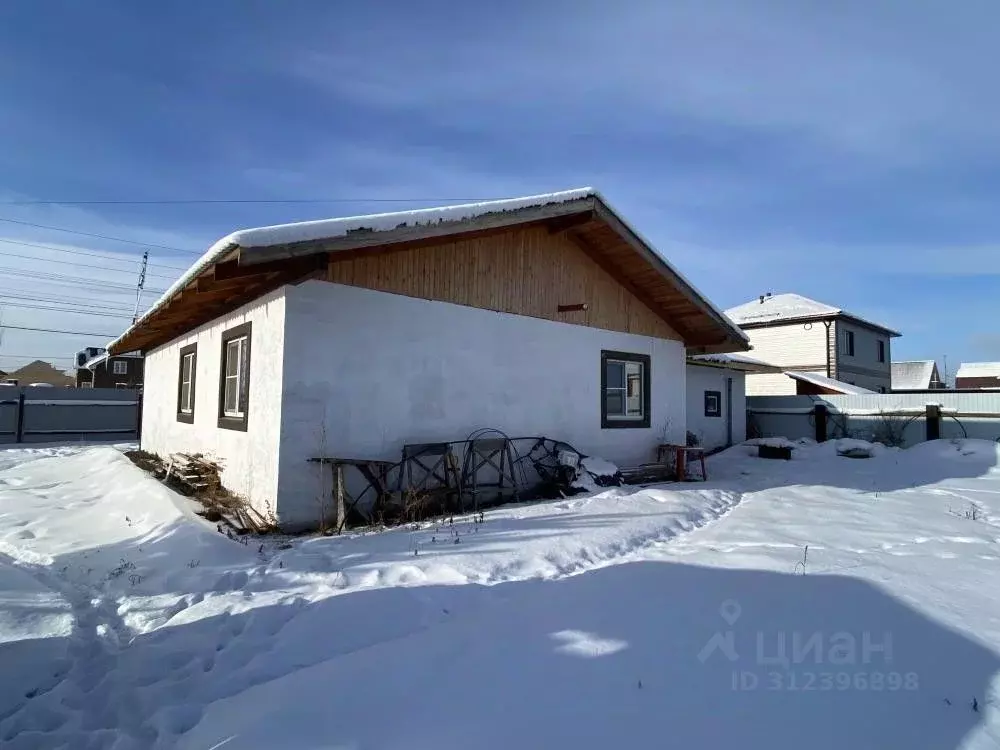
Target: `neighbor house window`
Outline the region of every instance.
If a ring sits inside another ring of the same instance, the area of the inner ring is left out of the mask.
[[[601,423],[603,428],[648,428],[650,424],[650,359],[648,355],[636,354],[612,351],[602,351],[601,362]]]
[[[116,360],[112,362],[113,366],[113,375],[123,375],[127,374],[127,361],[123,360]]]
[[[881,340],[877,341],[878,351],[878,361],[883,364],[886,361],[885,356],[885,341]]]
[[[721,417],[721,391],[705,391],[704,398],[704,413],[706,417]]]
[[[855,336],[853,331],[845,331],[845,355],[854,357],[855,353]]]
[[[197,344],[191,344],[180,349],[178,388],[177,421],[193,423],[195,403],[197,355]]]
[[[222,338],[220,378],[220,393],[218,426],[226,429],[247,430],[247,424],[250,365],[251,324],[249,322],[224,332]]]
[[[115,384],[115,388],[118,389],[126,389],[129,387],[127,383],[119,382]]]

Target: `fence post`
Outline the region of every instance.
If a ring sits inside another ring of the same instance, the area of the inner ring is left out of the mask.
[[[926,441],[935,440],[940,439],[940,405],[932,404],[926,404]]]
[[[23,429],[25,405],[25,394],[23,389],[21,389],[19,394],[18,403],[16,437],[16,442],[19,443],[23,442]]]
[[[828,410],[826,404],[816,404],[814,410],[815,432],[815,438],[817,442],[824,442],[828,439],[827,424]]]

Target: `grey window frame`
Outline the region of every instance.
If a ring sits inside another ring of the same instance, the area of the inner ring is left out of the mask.
[[[885,363],[886,359],[886,342],[882,339],[877,339],[877,352],[878,362]]]
[[[704,417],[721,418],[722,414],[722,395],[721,391],[713,390],[706,390],[704,393]],[[714,397],[716,405],[714,410],[710,409],[709,402]]]
[[[121,359],[117,359],[112,361],[112,375],[128,375],[128,364],[127,360]],[[120,373],[118,370],[119,365],[122,365],[123,369]]]
[[[194,420],[196,393],[197,349],[197,342],[183,347],[179,351],[178,378],[176,418],[178,422],[191,424]],[[190,388],[190,412],[182,411],[182,395],[184,368],[184,361],[187,356],[192,356],[192,362]]]
[[[853,331],[849,330],[845,330],[845,356],[855,357],[855,335]]]
[[[224,331],[221,338],[219,381],[218,420],[217,424],[218,428],[242,431],[247,431],[249,412],[249,387],[251,366],[252,322],[247,322]],[[237,390],[237,406],[241,414],[237,416],[225,414],[225,395],[227,364],[227,352],[229,343],[242,338],[246,339],[245,345],[242,349]]]
[[[600,361],[600,400],[601,428],[606,429],[636,429],[649,428],[651,423],[651,363],[649,355],[609,350],[602,350]],[[607,377],[607,364],[609,362],[638,363],[642,365],[642,403],[643,413],[641,417],[636,418],[614,415],[608,416],[606,395],[608,386]]]

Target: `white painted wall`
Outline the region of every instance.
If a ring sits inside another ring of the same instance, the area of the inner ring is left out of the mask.
[[[311,280],[286,290],[285,371],[281,427],[280,518],[289,525],[316,523],[319,494],[329,491],[329,479],[322,483],[318,469],[306,460],[317,453],[398,460],[403,443],[462,439],[478,428],[495,427],[512,437],[542,435],[565,440],[583,452],[627,465],[649,461],[665,432],[669,441],[681,441],[685,434],[685,351],[682,343],[519,316]],[[651,358],[652,427],[645,429],[602,429],[600,418],[601,349],[648,354]]]
[[[282,351],[285,332],[285,289],[279,289],[146,354],[141,448],[165,457],[178,452],[201,452],[219,459],[223,465],[222,481],[227,488],[248,498],[261,511],[275,507],[278,484],[278,467],[282,380]],[[247,432],[222,429],[217,426],[222,332],[247,321],[252,322],[248,418]],[[197,342],[194,422],[189,424],[176,420],[180,348]]]
[[[688,364],[686,379],[687,401],[687,429],[699,436],[700,444],[709,449],[727,446],[727,379],[732,379],[732,444],[742,443],[746,438],[746,410],[745,377],[743,372],[722,368]],[[706,391],[718,391],[721,395],[721,417],[705,417],[704,400]]]
[[[842,320],[835,322],[838,345],[837,370],[837,379],[878,392],[880,386],[890,391],[891,381],[891,340],[886,334]],[[846,336],[848,331],[854,332],[855,341],[855,356],[847,355]],[[885,343],[885,362],[878,362],[878,340]]]

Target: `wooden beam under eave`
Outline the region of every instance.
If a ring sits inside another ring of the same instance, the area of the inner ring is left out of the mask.
[[[594,220],[594,211],[588,211],[583,213],[560,217],[547,221],[548,234],[555,235],[563,234],[573,229],[582,230]]]
[[[663,314],[659,305],[647,294],[621,275],[618,269],[604,257],[600,250],[589,241],[571,230],[566,234],[582,251],[606,273],[652,311],[657,314],[681,337],[685,344],[694,338],[691,332],[682,324],[678,324]]]

